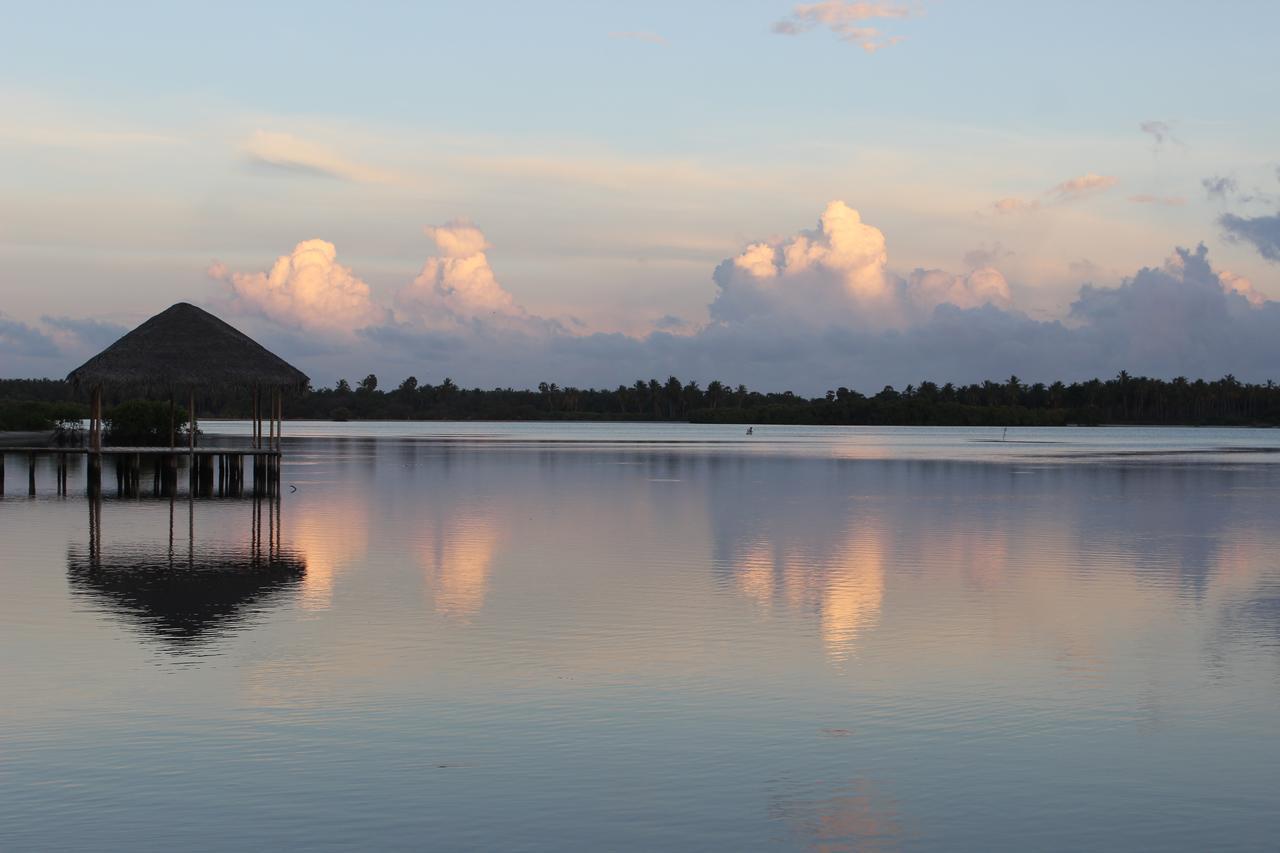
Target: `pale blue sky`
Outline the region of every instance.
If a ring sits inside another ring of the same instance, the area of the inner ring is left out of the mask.
[[[910,14],[857,22],[903,39],[872,54],[820,25],[794,36],[771,31],[796,4],[752,1],[726,3],[79,3],[3,4],[0,67],[0,316],[37,328],[42,316],[94,317],[126,326],[182,298],[229,309],[230,287],[205,273],[215,260],[234,273],[263,273],[303,240],[322,239],[387,310],[436,249],[422,227],[466,217],[482,228],[496,281],[526,311],[583,330],[644,335],[666,314],[699,326],[718,292],[711,272],[751,243],[811,229],[829,202],[840,198],[885,235],[888,271],[904,277],[919,266],[965,273],[966,255],[981,249],[1007,280],[1014,309],[1038,319],[1062,318],[1085,280],[1110,285],[1170,256],[1175,246],[1206,242],[1214,268],[1245,276],[1261,295],[1280,297],[1275,268],[1247,243],[1227,241],[1217,220],[1225,212],[1258,217],[1276,212],[1279,121],[1275,113],[1277,4],[928,2],[880,5]],[[1207,176],[1234,176],[1237,193],[1211,199],[1200,185]],[[1106,179],[1087,193],[1054,195],[1050,188],[1087,175]],[[1173,134],[1160,144],[1139,125],[1165,121]],[[1025,213],[1001,216],[992,205],[1017,198]]]

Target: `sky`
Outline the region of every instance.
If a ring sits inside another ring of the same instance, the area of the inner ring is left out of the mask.
[[[320,387],[375,372],[385,387],[413,374],[422,382],[527,387],[542,381],[606,387],[666,375],[804,392],[1018,376],[1031,381],[1132,374],[1280,379],[1280,116],[1273,110],[1279,6],[1267,3],[814,2],[726,3],[4,3],[0,46],[0,376],[61,376],[134,325],[180,300],[210,309],[295,363]]]

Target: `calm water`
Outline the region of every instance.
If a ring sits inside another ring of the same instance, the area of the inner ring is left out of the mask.
[[[91,504],[81,495],[54,497],[52,471],[40,469],[41,495],[29,499],[16,457],[0,505],[0,850],[432,849],[437,850],[1275,850],[1280,824],[1280,432],[1239,430],[1009,430],[842,429],[669,426],[291,423],[281,500],[105,498],[90,537]],[[205,425],[235,435],[244,424]]]

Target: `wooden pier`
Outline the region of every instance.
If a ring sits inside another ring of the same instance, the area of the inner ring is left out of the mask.
[[[44,456],[55,461],[55,494],[68,495],[71,459],[85,457],[85,493],[92,496],[101,494],[103,462],[107,461],[114,467],[117,493],[123,496],[141,496],[144,460],[152,481],[152,493],[158,496],[171,496],[177,493],[178,474],[181,458],[186,458],[190,494],[205,496],[239,496],[246,493],[245,458],[250,462],[251,478],[248,482],[254,495],[278,494],[283,454],[277,443],[271,447],[101,447],[0,447],[0,496],[6,493],[6,462],[14,456],[26,462],[26,494],[37,495],[37,460]]]

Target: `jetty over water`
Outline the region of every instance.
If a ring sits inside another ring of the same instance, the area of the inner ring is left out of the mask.
[[[254,493],[271,493],[279,488],[284,395],[305,389],[309,377],[238,330],[208,312],[188,303],[178,303],[140,325],[66,376],[68,382],[89,392],[90,414],[88,436],[83,446],[0,447],[0,495],[4,490],[4,456],[18,454],[27,457],[28,494],[36,493],[36,459],[44,454],[56,459],[57,492],[66,495],[71,457],[86,456],[86,490],[92,495],[100,493],[103,459],[115,461],[118,489],[127,494],[138,494],[143,460],[149,460],[158,493],[174,493],[180,459],[186,457],[191,494],[211,494],[216,486],[219,492],[237,494],[244,488],[244,459],[252,461]],[[135,394],[169,400],[169,447],[110,446],[103,443],[103,391]],[[197,405],[199,394],[250,394],[253,429],[247,443],[199,447]],[[176,405],[180,399],[188,404],[189,428],[184,447],[178,443]]]

